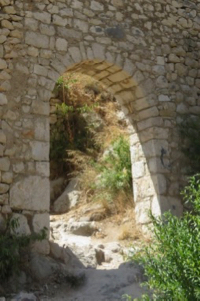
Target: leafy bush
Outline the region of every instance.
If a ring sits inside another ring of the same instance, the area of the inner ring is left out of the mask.
[[[170,213],[166,213],[160,218],[156,218],[151,215],[151,219],[154,227],[154,237],[151,245],[145,248],[140,253],[132,254],[131,259],[135,260],[144,266],[145,273],[148,278],[146,285],[153,291],[152,296],[145,295],[140,299],[136,299],[144,301],[146,300],[173,301],[195,301],[200,300],[200,175],[191,177],[189,184],[185,189],[183,193],[185,200],[191,203],[193,207],[192,211],[186,212],[182,218],[178,218]]]
[[[200,141],[199,137],[200,129],[200,117],[196,117],[186,116],[186,117],[180,126],[180,130],[181,136],[184,140],[184,144],[183,151],[186,156],[190,159],[190,163],[192,170],[193,174],[197,172],[200,172]]]
[[[107,194],[107,199],[113,200],[115,197],[117,195],[123,191],[126,195],[131,192],[132,186],[131,162],[130,155],[130,149],[128,140],[122,136],[119,136],[111,145],[110,149],[107,154],[103,158],[101,164],[98,164],[97,167],[100,173],[97,179],[94,184],[94,188],[97,189],[97,195],[99,193],[105,197]]]
[[[5,232],[6,233],[0,234],[0,281],[3,282],[5,281],[11,276],[15,273],[19,271],[19,268],[22,261],[21,256],[21,251],[26,247],[32,242],[38,240],[42,240],[46,238],[46,231],[45,227],[40,233],[34,233],[30,235],[24,235],[18,236],[20,235],[15,234],[15,230],[18,226],[18,220],[16,219],[12,219],[7,222],[7,226]]]

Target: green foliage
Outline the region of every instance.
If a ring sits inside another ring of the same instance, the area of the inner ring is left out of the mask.
[[[60,92],[59,91],[64,89],[66,90],[70,89],[70,88],[73,84],[77,82],[77,80],[75,79],[70,78],[67,80],[66,80],[63,76],[59,77],[55,85],[54,91]]]
[[[73,170],[72,164],[69,161],[68,150],[76,150],[81,151],[85,153],[91,148],[98,149],[98,146],[95,141],[93,129],[89,127],[84,117],[83,118],[83,113],[90,112],[94,109],[96,105],[88,106],[90,105],[85,105],[80,107],[69,105],[63,103],[57,105],[57,109],[56,113],[58,117],[57,122],[51,127],[50,146],[50,160],[55,162],[59,165],[59,169],[61,173]]]
[[[128,141],[123,136],[119,136],[111,145],[111,147],[107,154],[104,157],[101,163],[96,166],[96,167],[100,172],[99,176],[94,185],[94,186],[102,195],[102,192],[104,196],[108,201],[113,199],[119,192],[123,191],[127,193],[131,191],[131,185],[132,181],[131,168],[130,149]]]
[[[146,247],[139,253],[132,254],[131,259],[135,260],[144,266],[146,276],[149,278],[146,284],[153,292],[152,297],[144,296],[139,300],[180,301],[195,301],[200,300],[200,175],[196,175],[191,178],[189,184],[184,190],[183,195],[186,202],[190,202],[193,207],[192,211],[185,213],[183,217],[178,218],[170,213],[165,213],[162,218],[157,218],[151,215],[151,220],[154,227],[154,238],[150,246]]]
[[[192,170],[195,174],[195,172],[200,172],[200,135],[199,137],[200,129],[200,117],[195,117],[187,116],[181,124],[180,126],[180,130],[181,136],[184,140],[184,144],[183,151],[186,156],[190,159]]]
[[[19,224],[17,219],[12,219],[7,222],[7,226],[5,232],[6,233],[0,234],[0,281],[3,282],[5,281],[11,276],[19,271],[19,268],[22,261],[21,255],[21,251],[26,247],[32,242],[38,240],[42,240],[46,238],[46,231],[45,227],[40,233],[34,233],[30,235],[22,235],[20,236],[17,234],[15,232]]]

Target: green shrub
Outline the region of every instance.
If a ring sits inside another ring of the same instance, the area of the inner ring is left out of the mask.
[[[15,230],[18,226],[18,220],[16,219],[12,219],[7,222],[7,226],[5,232],[6,233],[0,234],[0,282],[4,282],[5,281],[11,276],[19,271],[20,265],[22,261],[21,255],[21,251],[26,247],[32,242],[38,240],[42,240],[46,238],[46,231],[45,227],[40,233],[34,233],[30,235],[24,235],[18,236],[20,235],[15,234]]]
[[[195,301],[200,300],[200,175],[191,177],[189,185],[185,189],[183,193],[185,201],[190,202],[193,207],[192,211],[185,213],[180,219],[170,213],[166,213],[160,218],[156,218],[151,215],[151,219],[154,227],[154,237],[151,244],[140,252],[131,255],[131,259],[135,260],[144,266],[145,273],[148,278],[147,287],[153,291],[152,296],[143,296],[140,300],[180,301]]]
[[[103,158],[101,164],[98,164],[97,167],[100,173],[97,179],[94,184],[94,188],[97,189],[97,193],[103,194],[104,198],[107,194],[107,200],[113,200],[115,197],[117,195],[123,191],[126,194],[130,193],[132,189],[132,180],[131,167],[130,148],[128,140],[122,136],[120,136],[111,144],[110,149],[107,154]]]

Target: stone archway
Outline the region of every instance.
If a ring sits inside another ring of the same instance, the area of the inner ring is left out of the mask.
[[[2,8],[0,38],[0,106],[1,121],[0,140],[0,169],[1,173],[0,198],[1,214],[17,213],[22,216],[28,229],[38,231],[44,224],[48,226],[49,196],[49,99],[56,80],[65,71],[71,67],[94,76],[103,81],[116,94],[134,129],[131,134],[132,162],[135,176],[134,187],[138,222],[145,223],[145,209],[150,208],[157,214],[169,209],[178,214],[182,211],[179,196],[179,188],[184,176],[184,169],[181,164],[177,126],[185,113],[199,114],[199,98],[200,88],[198,75],[199,57],[199,7],[192,2],[187,2],[183,8],[181,1],[170,1],[167,5],[161,1],[154,4],[148,4],[144,0],[140,4],[133,1],[109,0],[102,3],[92,0],[83,2],[76,0],[60,0],[53,4],[51,0],[39,1],[24,1],[0,0],[0,4]]]

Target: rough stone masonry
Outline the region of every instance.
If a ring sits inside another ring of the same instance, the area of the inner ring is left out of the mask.
[[[144,225],[149,221],[145,210],[151,208],[156,215],[169,209],[176,214],[181,214],[182,207],[179,195],[181,184],[185,177],[179,145],[178,125],[185,114],[200,115],[200,73],[199,69],[200,29],[200,3],[196,0],[106,0],[102,1],[88,0],[0,0],[0,130],[0,224],[3,220],[5,215],[12,213],[20,218],[20,233],[36,232],[49,224],[49,101],[56,81],[66,70],[75,71],[89,75],[103,82],[109,90],[114,93],[129,123],[131,144],[134,199],[137,222]],[[44,253],[48,253],[48,244],[42,248]]]

